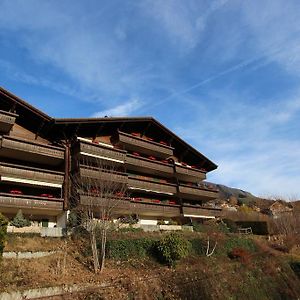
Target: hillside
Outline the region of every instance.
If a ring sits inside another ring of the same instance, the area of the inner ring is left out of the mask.
[[[0,267],[0,291],[77,284],[89,286],[85,291],[53,298],[54,299],[131,299],[187,299],[191,300],[206,299],[300,299],[300,279],[293,270],[293,263],[299,264],[299,253],[287,255],[272,248],[270,243],[261,238],[255,237],[248,238],[216,231],[213,240],[217,238],[218,245],[213,256],[207,258],[205,251],[207,234],[197,232],[180,234],[183,238],[192,242],[192,249],[189,255],[176,264],[176,268],[169,268],[155,259],[146,251],[142,251],[152,239],[156,240],[162,237],[161,233],[150,234],[129,232],[111,236],[109,243],[108,260],[104,272],[96,275],[90,270],[91,263],[89,255],[88,242],[82,236],[77,239],[58,240],[54,239],[43,239],[38,237],[24,238],[8,238],[8,249],[13,250],[15,244],[17,249],[38,250],[37,245],[40,244],[42,250],[61,249],[64,254],[58,254],[43,258],[17,261],[13,259],[4,259]],[[234,249],[245,249],[240,254],[230,255]]]

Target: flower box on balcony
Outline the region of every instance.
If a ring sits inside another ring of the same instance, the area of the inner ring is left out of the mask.
[[[24,193],[20,190],[10,190],[10,194],[22,195]]]
[[[156,203],[160,203],[161,201],[156,199],[152,199],[151,202]]]
[[[141,156],[138,152],[135,152],[131,153],[135,156],[139,156],[137,157]]]
[[[172,205],[176,205],[176,202],[174,201],[169,201],[169,204]]]
[[[157,159],[153,156],[149,156],[148,159],[155,161]]]
[[[132,132],[131,135],[138,137],[140,137],[140,133],[136,132]]]
[[[149,137],[147,137],[145,138],[149,141],[154,141],[154,139]]]
[[[168,146],[168,144],[166,142],[162,141],[158,142],[163,145]]]
[[[141,202],[142,200],[142,198],[132,198],[133,201]]]

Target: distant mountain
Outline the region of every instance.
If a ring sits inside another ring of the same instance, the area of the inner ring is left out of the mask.
[[[247,197],[254,198],[258,198],[252,194],[251,193],[237,188],[232,188],[224,185],[220,185],[218,184],[216,185],[219,190],[219,198],[224,200],[230,198],[230,196],[233,196],[237,198],[249,198]]]
[[[244,205],[252,206],[256,206],[262,209],[268,208],[274,201],[274,200],[265,199],[257,197],[249,192],[236,188],[232,188],[224,185],[216,184],[217,189],[218,187],[219,193],[219,200],[224,200],[229,201],[229,199],[235,197],[239,205],[246,204]]]

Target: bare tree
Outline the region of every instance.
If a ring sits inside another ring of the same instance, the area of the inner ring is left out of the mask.
[[[108,230],[112,224],[112,218],[118,209],[119,205],[124,199],[127,188],[127,177],[120,170],[120,166],[112,161],[86,156],[82,156],[77,160],[78,164],[74,169],[72,175],[72,196],[76,201],[76,208],[80,213],[82,222],[89,233],[94,267],[94,272],[103,271],[105,264],[105,254]],[[97,246],[97,239],[99,239],[101,244],[100,250]]]

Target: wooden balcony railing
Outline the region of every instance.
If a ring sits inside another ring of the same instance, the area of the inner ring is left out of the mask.
[[[21,160],[27,160],[37,162],[41,162],[47,164],[52,164],[56,162],[54,161],[61,162],[64,160],[64,149],[59,147],[34,142],[30,141],[7,136],[0,136],[0,155]]]
[[[14,195],[6,193],[0,193],[0,206],[3,210],[11,208],[16,209],[23,209],[27,210],[36,209],[40,210],[45,211],[46,214],[53,214],[53,212],[60,213],[63,209],[63,199],[57,198],[53,198],[50,200],[46,200],[42,197],[31,196],[25,195]]]
[[[91,195],[83,194],[81,195],[80,196],[80,204],[82,205],[86,205],[99,207],[104,206],[108,209],[112,211],[115,211],[118,207],[118,209],[122,208],[123,209],[130,209],[130,203],[129,198],[120,198],[112,197],[104,199],[105,198],[95,197]]]
[[[180,208],[177,204],[177,206],[170,206],[159,204],[152,204],[144,203],[132,202],[131,205],[131,210],[133,214],[136,214],[146,216],[150,216],[171,217],[179,217],[180,215]]]
[[[119,144],[124,145],[125,149],[131,151],[135,151],[140,152],[144,154],[161,158],[166,158],[173,155],[173,150],[175,149],[171,147],[163,144],[148,140],[122,132],[119,131],[115,141]]]
[[[129,177],[128,180],[128,185],[129,189],[136,190],[140,190],[153,193],[157,193],[164,194],[173,195],[177,192],[175,184],[165,183],[160,183],[138,178]]]
[[[137,214],[145,216],[150,216],[173,217],[180,217],[180,210],[179,205],[173,206],[162,205],[143,203],[134,202],[129,200],[128,198],[124,199],[104,199],[90,196],[86,195],[80,195],[80,205],[91,205],[95,206],[95,210],[97,211],[97,207],[105,206],[107,208],[111,209],[111,215],[122,214]],[[108,202],[111,201],[111,204]]]
[[[86,178],[90,178],[95,179],[101,181],[110,181],[122,184],[127,184],[128,180],[128,177],[126,173],[107,171],[103,169],[99,169],[82,165],[80,165],[80,173],[81,177]]]
[[[126,166],[128,170],[132,170],[138,172],[154,175],[158,176],[171,177],[173,174],[173,167],[172,165],[153,160],[147,159],[142,157],[138,157],[133,155],[127,154],[126,161]]]
[[[207,208],[194,206],[183,206],[183,215],[187,217],[191,217],[195,216],[196,217],[209,218],[214,217],[218,217],[222,215],[222,209],[211,208]]]
[[[80,153],[82,154],[86,154],[96,158],[109,160],[113,161],[117,163],[124,163],[126,155],[126,151],[118,150],[119,149],[109,148],[104,146],[81,140],[80,141]]]
[[[176,177],[180,180],[188,182],[198,182],[203,180],[206,179],[206,174],[200,170],[194,168],[183,166],[182,166],[175,164],[175,167]]]
[[[3,133],[8,133],[11,129],[15,122],[16,118],[19,115],[12,113],[0,110],[0,132]]]
[[[0,166],[0,171],[1,181],[7,181],[16,183],[37,185],[55,187],[61,187],[63,183],[64,179],[64,172],[57,172],[46,170],[40,169],[11,164],[1,163]]]
[[[192,186],[180,184],[179,187],[179,196],[185,199],[200,200],[206,201],[216,199],[218,196],[218,192],[214,190],[209,190],[201,188],[196,186]]]

